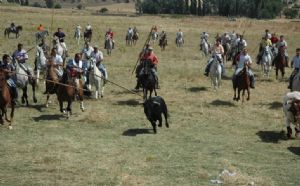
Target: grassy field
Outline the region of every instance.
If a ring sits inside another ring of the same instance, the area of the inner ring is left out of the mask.
[[[230,78],[223,80],[221,89],[215,93],[210,85],[210,80],[203,75],[206,60],[201,54],[198,48],[200,33],[207,30],[211,36],[210,41],[218,33],[229,31],[244,32],[253,59],[257,50],[257,45],[265,29],[286,35],[289,46],[289,54],[293,57],[295,48],[300,46],[300,25],[285,20],[263,21],[240,19],[236,22],[229,22],[224,18],[172,17],[165,16],[126,17],[91,16],[87,11],[55,10],[53,28],[63,27],[67,35],[66,43],[72,56],[81,49],[83,45],[77,46],[72,38],[74,25],[78,23],[84,27],[89,22],[94,28],[95,32],[92,44],[103,46],[104,33],[110,26],[116,33],[116,47],[111,57],[105,56],[105,64],[109,70],[110,80],[129,88],[135,87],[135,77],[130,74],[151,26],[155,24],[167,31],[169,38],[169,45],[163,53],[155,44],[154,48],[159,60],[159,73],[161,89],[157,92],[166,100],[170,113],[170,128],[159,128],[156,135],[152,134],[150,123],[146,120],[141,103],[141,98],[110,84],[106,85],[105,98],[98,100],[85,100],[86,111],[82,113],[77,102],[73,105],[74,115],[68,120],[60,114],[55,96],[52,96],[51,108],[45,108],[44,86],[40,84],[38,92],[38,104],[33,104],[28,108],[21,106],[16,109],[14,129],[9,131],[6,126],[0,127],[0,185],[172,185],[212,185],[209,180],[217,179],[220,172],[225,169],[236,172],[236,176],[222,176],[225,185],[299,185],[300,181],[300,147],[299,140],[286,140],[281,131],[284,126],[284,118],[281,105],[282,96],[288,91],[286,81],[275,81],[274,70],[269,80],[262,78],[260,68],[254,64],[253,68],[257,76],[257,88],[251,91],[251,100],[243,104],[232,101],[233,93]],[[1,16],[0,23],[2,30],[12,22],[23,25],[24,29],[19,39],[7,39],[0,37],[0,53],[12,53],[20,41],[28,49],[35,45],[34,34],[39,23],[51,27],[51,10],[23,8],[0,7]],[[141,38],[135,47],[126,47],[124,39],[128,26],[135,26],[140,30]],[[174,43],[176,32],[181,27],[185,35],[185,46],[177,49]],[[227,63],[227,73],[229,77],[234,73]],[[30,63],[33,63],[34,55],[33,50],[30,54]],[[292,70],[288,69],[287,77]]]

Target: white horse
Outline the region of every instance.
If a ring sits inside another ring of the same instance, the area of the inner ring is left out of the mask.
[[[158,33],[156,31],[152,31],[151,34],[151,40],[153,44],[158,40]]]
[[[89,73],[89,83],[88,87],[91,91],[91,86],[94,85],[95,87],[95,99],[98,99],[100,95],[101,99],[104,95],[104,77],[103,75],[98,68],[94,59],[91,60],[91,61]]]
[[[59,39],[54,39],[53,42],[53,48],[55,48],[57,52],[57,54],[61,56],[63,60],[63,62],[65,62],[67,55],[67,51],[65,47],[62,47],[64,46],[60,43]]]
[[[213,59],[213,61],[210,68],[210,73],[211,83],[215,90],[220,87],[221,83],[222,68],[220,63],[219,62],[215,56]]]
[[[29,78],[29,77],[25,70],[25,67],[21,67],[19,63],[20,62],[18,62],[14,60],[13,63],[16,69],[16,75],[15,73],[12,77],[16,83],[17,87],[22,89],[23,90],[22,101],[23,105],[25,102],[26,106],[29,106],[28,98],[27,89],[28,84],[31,84],[32,88],[33,98],[34,103],[37,103],[37,99],[35,94],[36,82],[34,79],[34,76],[33,78]],[[31,68],[28,68],[28,69],[32,75],[33,73],[33,72]]]
[[[203,38],[202,37],[200,44],[203,52],[206,57],[208,56],[209,52],[209,45],[207,41]]]
[[[105,48],[107,51],[107,53],[110,57],[113,47],[113,43],[112,39],[108,36],[106,36],[105,39]]]
[[[74,37],[77,41],[77,45],[79,45],[81,36],[81,30],[76,28],[75,30]]]
[[[294,91],[295,92],[290,92],[285,95],[283,99],[283,111],[285,115],[286,119],[287,134],[288,138],[290,138],[292,134],[291,124],[293,124],[295,126],[296,134],[295,136],[297,137],[297,136],[300,131],[300,120],[295,118],[294,114],[291,111],[291,107],[293,103],[293,101],[298,100],[300,100],[300,92]]]
[[[42,47],[37,46],[36,61],[35,61],[36,77],[36,82],[39,83],[40,73],[41,71],[45,71],[46,67],[46,60],[47,60],[46,58],[43,50]]]
[[[263,51],[263,55],[261,60],[261,64],[263,75],[268,77],[269,79],[270,70],[271,72],[272,60],[272,54],[269,46],[265,46],[267,47],[264,47]]]
[[[184,40],[182,36],[178,36],[180,37],[176,37],[176,43],[177,47],[182,47],[184,42]]]

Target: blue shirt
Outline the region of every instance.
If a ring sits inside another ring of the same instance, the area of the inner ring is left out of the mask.
[[[292,61],[293,63],[293,68],[297,68],[300,69],[300,56],[295,56]]]

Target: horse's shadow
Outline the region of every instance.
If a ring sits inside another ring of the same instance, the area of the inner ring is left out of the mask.
[[[48,121],[61,120],[59,119],[64,118],[64,116],[60,114],[56,114],[54,115],[42,115],[37,117],[33,117],[33,120],[36,122],[44,121]]]
[[[286,140],[286,139],[282,130],[281,132],[278,131],[260,131],[256,133],[257,137],[258,135],[262,141],[266,143],[280,143],[278,142],[282,140]]]
[[[129,136],[133,137],[138,135],[147,134],[154,134],[152,129],[141,129],[135,128],[137,129],[129,129],[125,131],[124,131],[122,135],[125,136]]]
[[[141,103],[139,101],[132,99],[124,101],[119,101],[116,103],[114,104],[118,105],[122,105],[131,106],[133,107],[141,105]]]
[[[269,109],[271,109],[275,110],[281,108],[282,108],[283,104],[281,102],[275,101],[269,104]]]
[[[217,100],[212,101],[210,104],[214,106],[223,106],[233,107],[237,106],[233,103],[229,101],[225,101],[217,99]]]
[[[222,80],[230,80],[231,82],[232,78],[231,76],[223,75],[222,78]]]
[[[42,109],[46,107],[45,106],[44,104],[40,104],[38,105],[29,105],[28,108],[32,108],[38,110],[36,111],[42,112]]]
[[[287,149],[291,152],[295,154],[296,155],[300,156],[300,147],[288,147]]]
[[[199,92],[208,91],[208,88],[206,87],[192,87],[187,89],[191,92],[195,92],[193,93]]]

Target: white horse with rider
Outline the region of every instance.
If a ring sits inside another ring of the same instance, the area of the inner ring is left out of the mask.
[[[79,45],[81,36],[81,31],[82,27],[79,25],[78,24],[75,28],[74,38],[77,40],[77,45]]]
[[[218,88],[220,88],[221,82],[222,71],[222,67],[218,59],[218,56],[217,55],[213,55],[213,60],[209,70],[210,77],[211,79],[211,83],[215,90]]]
[[[273,56],[271,50],[272,49],[268,46],[265,46],[263,49],[263,54],[261,60],[261,64],[263,75],[263,76],[267,76],[269,79],[269,76],[271,69]]]

